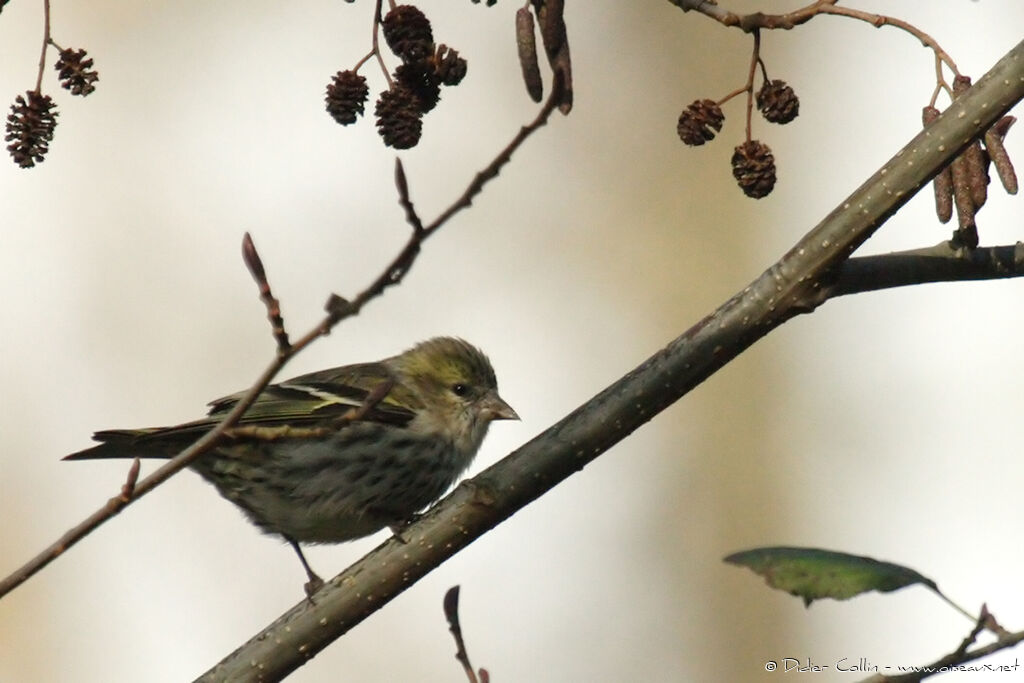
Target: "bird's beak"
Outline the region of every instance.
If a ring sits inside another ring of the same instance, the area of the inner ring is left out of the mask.
[[[487,418],[491,420],[498,420],[503,419],[516,420],[520,419],[515,410],[508,404],[495,392],[489,392],[483,399],[481,405],[481,413]]]

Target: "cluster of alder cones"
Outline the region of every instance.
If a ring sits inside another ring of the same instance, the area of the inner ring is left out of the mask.
[[[748,139],[735,148],[731,162],[733,175],[742,191],[748,196],[754,198],[763,198],[771,192],[776,182],[776,170],[774,158],[769,146],[758,140]],[[684,143],[691,146],[699,146],[713,139],[721,129],[725,118],[719,102],[708,99],[695,100],[681,112],[677,126],[677,133]],[[782,80],[766,80],[755,96],[757,108],[767,121],[779,124],[787,124],[799,115],[799,99],[792,87]]]
[[[45,95],[37,88],[17,97],[6,120],[4,141],[9,143],[6,149],[16,163],[23,168],[30,168],[43,161],[53,138],[58,114],[55,103],[49,95]],[[86,50],[60,49],[55,66],[61,86],[75,95],[84,97],[92,93],[99,78],[97,71],[93,70],[93,60],[86,57]]]
[[[440,87],[458,85],[467,73],[467,62],[456,51],[442,44],[435,45],[430,21],[416,6],[398,5],[388,12],[380,25],[389,48],[402,62],[389,77],[390,87],[381,93],[375,105],[376,125],[385,145],[398,149],[407,149],[417,145],[422,133],[422,117],[436,106],[440,97]],[[341,125],[353,124],[363,114],[369,91],[366,79],[354,69],[337,72],[326,88],[326,110]]]

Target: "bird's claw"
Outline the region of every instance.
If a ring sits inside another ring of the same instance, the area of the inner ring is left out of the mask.
[[[420,514],[414,513],[406,519],[394,524],[389,525],[389,528],[397,539],[403,544],[408,544],[411,540],[405,533],[408,528],[423,516]]]
[[[309,573],[309,580],[304,584],[304,588],[307,598],[311,604],[315,604],[313,601],[313,595],[319,591],[324,585],[324,581],[319,576],[314,573]]]

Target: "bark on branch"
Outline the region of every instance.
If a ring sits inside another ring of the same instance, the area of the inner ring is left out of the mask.
[[[690,391],[762,337],[793,316],[813,310],[831,296],[911,282],[907,277],[879,278],[880,287],[868,286],[858,279],[866,267],[882,263],[859,259],[848,261],[850,255],[960,151],[1024,97],[1024,45],[1020,43],[1005,56],[966,94],[957,99],[935,122],[917,136],[761,276],[667,346],[553,426],[457,489],[402,533],[407,544],[392,538],[334,578],[316,596],[316,605],[302,601],[200,678],[204,681],[278,681],[452,555],[575,472]]]

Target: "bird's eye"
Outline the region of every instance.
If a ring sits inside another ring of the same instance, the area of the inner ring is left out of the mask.
[[[451,388],[452,392],[456,395],[461,397],[467,394],[469,389],[467,385],[460,383],[455,383]]]

